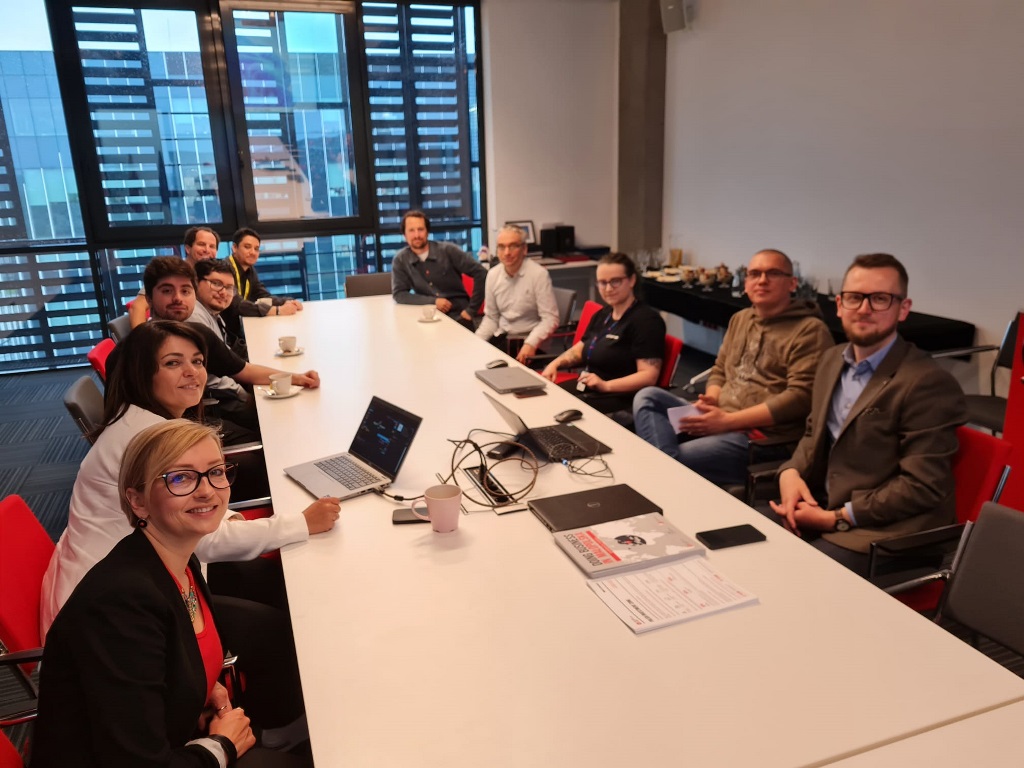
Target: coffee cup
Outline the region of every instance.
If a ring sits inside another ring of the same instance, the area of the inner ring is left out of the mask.
[[[423,499],[414,501],[411,506],[411,512],[419,518],[430,522],[434,531],[440,533],[452,532],[458,528],[461,505],[462,491],[458,486],[445,484],[430,487],[425,490]],[[427,511],[426,515],[420,513],[417,509],[417,504],[425,504]]]
[[[436,308],[434,305],[430,305],[422,307],[422,319],[425,321],[430,321],[434,320],[435,316]]]
[[[297,340],[295,336],[281,336],[278,340],[279,346],[282,352],[286,354],[293,353],[297,347]]]
[[[283,396],[289,394],[291,390],[291,374],[287,373],[276,373],[269,376],[271,389],[274,395],[279,396]]]

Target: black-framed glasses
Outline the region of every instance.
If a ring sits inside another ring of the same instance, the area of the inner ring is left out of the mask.
[[[629,278],[625,277],[617,277],[607,280],[597,280],[596,282],[598,289],[617,289]]]
[[[213,289],[219,292],[223,291],[232,292],[234,291],[234,283],[224,283],[207,278],[203,278],[204,281],[209,283]]]
[[[194,492],[199,486],[204,477],[214,489],[227,489],[232,485],[236,476],[237,464],[225,463],[213,467],[204,472],[190,469],[179,469],[171,470],[159,476],[163,479],[167,490],[174,496],[185,496]]]
[[[776,280],[784,278],[792,277],[792,273],[789,273],[782,270],[773,268],[768,270],[752,269],[748,269],[746,273],[746,280],[759,281],[762,277],[766,277],[770,280]]]
[[[871,309],[875,311],[883,311],[889,309],[895,300],[901,301],[906,297],[888,292],[881,292],[867,293],[851,291],[843,291],[838,294],[841,306],[845,309],[852,310],[860,309],[866,298]]]

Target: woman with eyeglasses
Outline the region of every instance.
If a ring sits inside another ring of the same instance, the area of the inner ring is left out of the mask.
[[[67,527],[59,539],[43,581],[40,611],[41,630],[44,637],[56,614],[86,572],[132,530],[118,511],[117,477],[126,446],[133,437],[147,427],[174,418],[180,418],[190,409],[200,407],[207,376],[204,364],[206,349],[203,336],[187,324],[170,321],[152,321],[133,330],[120,345],[118,364],[110,371],[105,394],[104,419],[91,450],[82,462],[72,493]],[[209,537],[200,542],[197,553],[204,562],[252,560],[261,554],[332,528],[341,511],[338,499],[323,498],[310,505],[301,515],[275,515],[266,519],[247,521],[233,514]]]
[[[234,468],[224,460],[217,434],[212,428],[181,419],[168,419],[142,429],[128,444],[120,470],[117,491],[118,509],[132,533],[122,539],[82,580],[56,619],[46,639],[32,762],[33,768],[179,766],[299,766],[303,762],[292,755],[253,748],[255,740],[247,712],[233,706],[226,689],[217,681],[225,658],[210,594],[194,552],[201,539],[217,530],[227,509]]]
[[[631,407],[633,394],[640,389],[657,383],[663,361],[666,329],[664,322],[658,312],[639,301],[635,294],[637,277],[635,265],[626,254],[611,253],[601,258],[596,269],[597,284],[601,297],[608,305],[592,317],[582,339],[550,363],[541,373],[546,378],[555,382],[560,367],[584,367],[578,379],[563,385],[600,410],[610,412]]]

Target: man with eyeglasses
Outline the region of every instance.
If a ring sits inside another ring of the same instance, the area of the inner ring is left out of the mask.
[[[485,315],[475,334],[504,349],[510,336],[525,337],[518,350],[511,349],[519,362],[525,363],[534,356],[541,345],[559,325],[558,309],[549,274],[545,268],[526,258],[527,248],[524,230],[513,225],[505,225],[498,232],[496,255],[502,266],[488,271],[485,286]]]
[[[745,288],[752,305],[731,318],[704,393],[693,404],[695,413],[670,421],[668,409],[688,403],[657,387],[648,387],[637,393],[633,405],[636,434],[707,479],[722,486],[743,484],[747,477],[750,437],[760,434],[773,438],[799,440],[810,407],[815,368],[823,351],[834,344],[816,302],[791,298],[797,284],[790,259],[781,251],[769,249],[755,253],[748,266]],[[773,448],[766,451],[783,459],[785,449]]]
[[[950,524],[955,520],[955,497],[951,461],[958,447],[955,429],[967,420],[965,400],[958,382],[923,352],[899,336],[897,326],[910,312],[907,271],[897,259],[887,254],[859,255],[847,270],[836,308],[849,342],[823,354],[815,379],[812,406],[804,435],[793,457],[779,471],[780,502],[770,505],[788,530],[814,540],[812,545],[854,571],[866,576],[871,541]]]

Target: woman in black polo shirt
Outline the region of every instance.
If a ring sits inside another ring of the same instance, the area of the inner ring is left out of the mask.
[[[578,379],[562,385],[605,413],[631,407],[633,394],[640,389],[657,383],[663,360],[666,330],[664,322],[657,312],[638,300],[635,293],[637,279],[635,266],[627,254],[611,253],[600,259],[597,268],[597,284],[602,298],[609,306],[593,315],[582,340],[551,362],[542,373],[545,378],[556,381],[558,368],[584,366]]]

